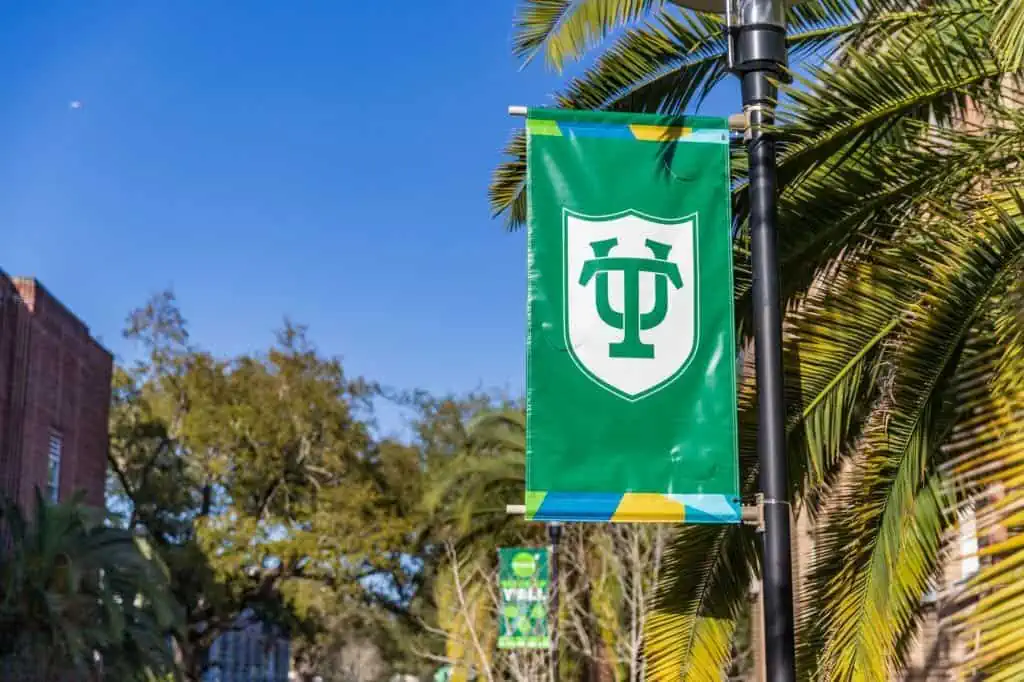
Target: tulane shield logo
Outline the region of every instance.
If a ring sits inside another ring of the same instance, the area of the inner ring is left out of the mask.
[[[626,400],[635,401],[659,391],[679,376],[688,364],[699,341],[697,273],[697,213],[670,219],[649,216],[633,210],[606,216],[585,215],[563,210],[564,249],[563,312],[567,347],[578,368],[600,386]]]

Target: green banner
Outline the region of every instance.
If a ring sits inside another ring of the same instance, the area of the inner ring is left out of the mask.
[[[551,635],[549,631],[548,610],[550,569],[548,548],[500,548],[499,553],[499,630],[498,647],[502,649],[542,649],[551,647]]]
[[[565,521],[665,521],[691,523],[739,523],[736,384],[729,167],[729,136],[727,119],[531,109],[527,117],[527,169],[529,265],[526,518]]]

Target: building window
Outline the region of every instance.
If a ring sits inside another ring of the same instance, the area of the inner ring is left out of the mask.
[[[57,502],[59,498],[60,474],[63,439],[60,433],[55,431],[50,433],[48,455],[47,495],[51,502]]]

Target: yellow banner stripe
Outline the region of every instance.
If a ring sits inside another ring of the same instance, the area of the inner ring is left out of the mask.
[[[648,141],[662,141],[675,140],[692,134],[692,128],[676,126],[665,126],[638,124],[630,124],[630,129],[636,139]]]
[[[612,522],[683,522],[685,518],[685,508],[683,504],[663,494],[653,493],[626,493],[622,498],[612,518]]]

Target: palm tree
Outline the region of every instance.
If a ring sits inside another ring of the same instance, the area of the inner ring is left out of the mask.
[[[978,534],[991,538],[980,570],[966,585],[941,593],[957,609],[950,626],[975,642],[960,668],[1004,681],[1024,677],[1024,603],[1018,581],[1024,550],[1012,529],[1019,525],[1024,494],[1024,327],[1021,310],[1024,267],[1024,209],[1019,195],[1024,123],[1017,86],[1024,61],[1024,5],[1014,0],[810,0],[788,11],[790,49],[802,72],[784,89],[779,112],[780,166],[779,248],[786,309],[786,367],[791,484],[798,509],[813,521],[818,541],[799,599],[799,662],[802,676],[824,680],[883,680],[902,667],[920,622],[922,598],[937,585],[962,508],[977,504]],[[516,52],[527,59],[541,55],[555,69],[599,47],[597,59],[556,97],[557,106],[677,114],[695,105],[726,76],[721,18],[692,13],[666,0],[524,0],[517,22]],[[729,660],[734,626],[759,567],[754,537],[747,528],[683,527],[670,551],[658,614],[648,629],[648,656],[657,679],[718,680]],[[750,283],[744,158],[734,159],[737,326],[741,348],[750,349]],[[514,229],[525,222],[525,139],[518,133],[507,148],[512,157],[495,172],[491,202]],[[748,365],[740,387],[740,453],[743,493],[750,498],[756,491],[754,376]]]
[[[174,669],[168,637],[176,621],[166,575],[143,542],[125,530],[104,525],[102,516],[81,505],[79,498],[64,504],[51,504],[37,491],[30,517],[11,501],[4,501],[0,510],[0,522],[5,545],[0,557],[0,658],[45,682],[70,673],[112,676],[108,679],[141,680],[168,674]]]
[[[522,499],[525,474],[525,418],[521,411],[510,408],[496,411],[485,410],[470,419],[466,426],[467,439],[464,447],[434,472],[425,496],[425,505],[438,526],[449,528],[459,539],[459,550],[477,546],[480,537],[491,543],[504,535],[513,534],[509,539],[517,537],[510,525],[511,517],[505,513],[505,504]]]

